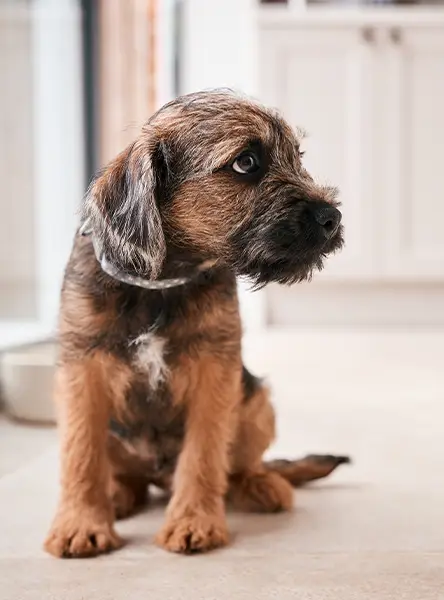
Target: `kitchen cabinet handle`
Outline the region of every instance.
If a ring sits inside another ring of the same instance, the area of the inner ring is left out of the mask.
[[[392,42],[392,43],[397,44],[401,43],[402,39],[401,33],[400,29],[396,28],[394,28],[390,30],[390,38]]]
[[[373,28],[367,27],[362,30],[362,36],[365,42],[368,43],[373,43],[375,38],[374,32]]]

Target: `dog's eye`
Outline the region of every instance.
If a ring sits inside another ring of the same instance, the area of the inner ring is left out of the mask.
[[[245,152],[238,156],[232,164],[232,169],[238,173],[243,174],[248,174],[256,172],[260,167],[259,161],[257,157],[254,153],[250,152]]]
[[[302,158],[304,157],[305,153],[305,151],[299,151],[299,157]]]

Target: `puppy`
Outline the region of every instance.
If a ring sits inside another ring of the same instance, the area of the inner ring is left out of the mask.
[[[60,322],[60,354],[56,376],[56,398],[60,413],[62,470],[60,504],[44,547],[58,558],[91,556],[118,548],[122,544],[112,525],[116,518],[128,516],[146,501],[150,484],[171,492],[165,523],[156,540],[161,547],[174,552],[205,551],[228,543],[225,507],[227,497],[244,509],[271,512],[291,509],[294,486],[326,475],[347,458],[312,456],[302,460],[264,463],[262,457],[275,435],[275,418],[266,388],[241,363],[241,332],[235,276],[247,276],[257,288],[272,282],[290,284],[309,279],[314,269],[321,269],[325,257],[342,246],[341,214],[336,206],[334,189],[317,185],[303,167],[298,137],[278,114],[226,90],[185,95],[167,104],[146,123],[140,136],[93,181],[84,201],[81,226],[76,236],[63,283]]]

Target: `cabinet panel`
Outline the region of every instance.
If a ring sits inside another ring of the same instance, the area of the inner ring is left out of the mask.
[[[372,205],[372,137],[371,116],[373,103],[375,47],[358,28],[293,28],[289,31],[271,30],[262,33],[261,48],[262,91],[261,96],[265,102],[277,106],[293,127],[302,126],[309,134],[303,144],[306,154],[304,160],[307,168],[318,181],[339,186],[346,233],[346,247],[343,252],[329,260],[323,276],[352,278],[373,276],[376,268],[373,248],[375,237],[375,211]]]
[[[444,187],[443,168],[444,146],[444,29],[403,28],[395,34],[388,32],[386,44],[387,108],[387,166],[386,170],[387,184],[385,201],[388,218],[385,235],[387,254],[386,268],[389,277],[444,279]]]

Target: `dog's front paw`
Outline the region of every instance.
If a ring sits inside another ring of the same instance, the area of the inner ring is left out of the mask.
[[[55,519],[44,545],[46,551],[59,558],[78,558],[91,557],[117,549],[122,546],[123,542],[115,532],[110,522],[105,518],[80,513],[76,516],[72,511],[68,515],[59,514]]]
[[[228,543],[229,535],[224,517],[218,517],[213,515],[199,514],[192,514],[178,518],[170,518],[166,523],[156,538],[156,542],[162,547],[169,551],[179,553],[187,553],[202,552],[224,546]]]

